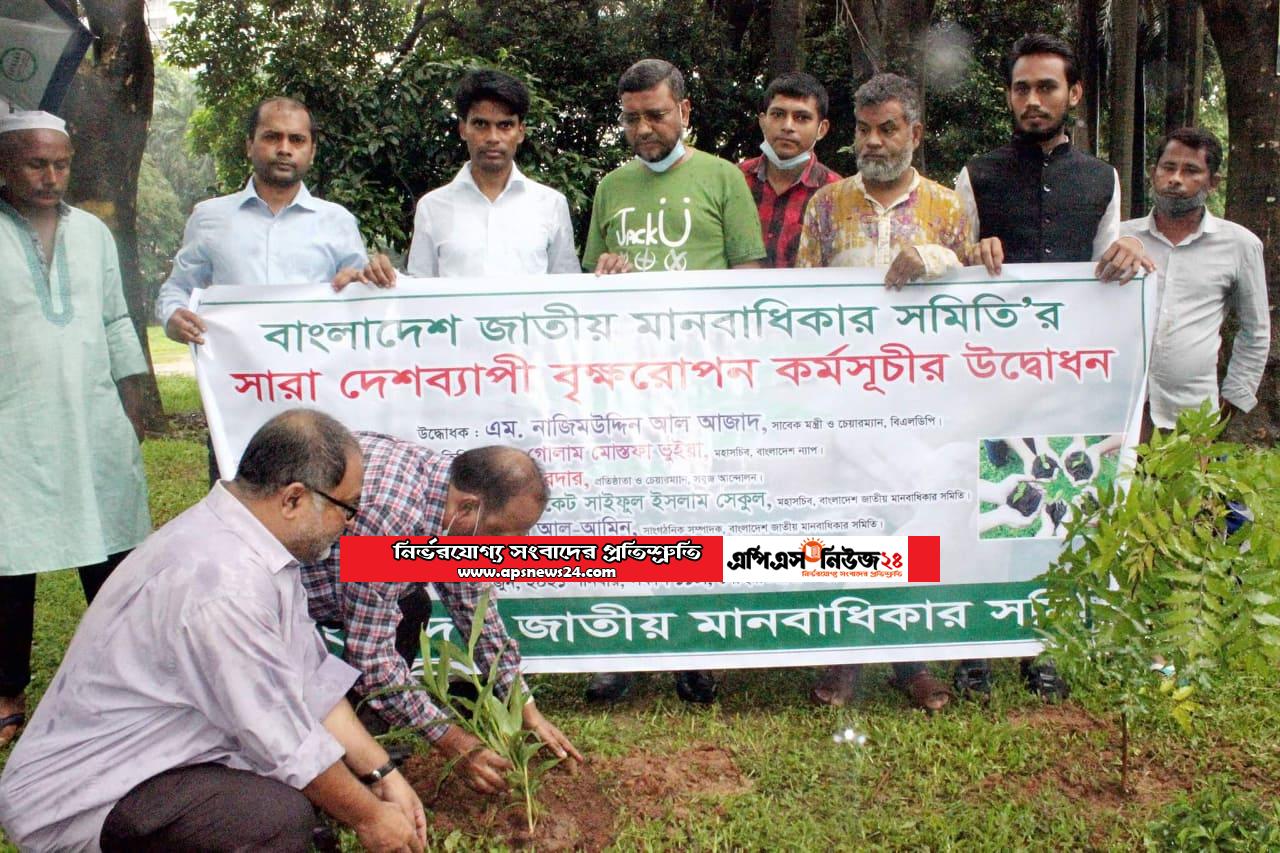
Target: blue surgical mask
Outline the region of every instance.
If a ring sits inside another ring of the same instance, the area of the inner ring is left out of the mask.
[[[809,150],[785,160],[780,159],[768,141],[763,141],[760,145],[760,149],[772,165],[779,170],[788,171],[803,165],[811,159],[813,151]]]
[[[638,157],[642,163],[652,171],[656,173],[662,173],[668,170],[683,157],[686,152],[683,140],[678,140],[676,144],[668,155],[656,162],[652,162]]]

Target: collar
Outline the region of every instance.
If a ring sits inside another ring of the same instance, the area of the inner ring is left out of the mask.
[[[511,190],[518,187],[522,189],[528,180],[519,169],[513,160],[511,171],[507,183],[499,197]],[[470,160],[469,160],[459,171],[452,183],[470,186],[477,192],[481,192],[473,177]]]
[[[1039,159],[1058,157],[1067,153],[1071,148],[1071,139],[1068,131],[1066,141],[1057,145],[1046,155],[1038,141],[1028,138],[1015,130],[1012,136],[1012,144],[1019,153],[1029,156],[1033,155]]]
[[[273,574],[298,565],[297,561],[271,532],[250,512],[248,508],[219,481],[210,491],[205,500],[211,512],[238,535],[244,542],[266,565]]]
[[[1216,234],[1220,229],[1220,220],[1212,214],[1206,205],[1199,226],[1179,245],[1193,242],[1205,234]],[[1156,237],[1171,245],[1171,241],[1158,229],[1154,208],[1142,221],[1141,228]]]
[[[903,194],[887,205],[882,205],[867,193],[861,173],[855,174],[850,180],[854,180],[854,185],[863,195],[868,204],[881,213],[886,212],[908,201],[919,186],[921,179],[918,171],[912,165],[913,179]]]
[[[16,223],[28,228],[33,228],[29,219],[2,198],[0,198],[0,212],[12,219]],[[66,219],[69,215],[72,209],[66,202],[60,200],[57,205],[56,209],[59,219]]]
[[[304,182],[299,185],[298,191],[293,199],[283,210],[297,206],[305,210],[314,211],[318,207]],[[237,207],[242,207],[251,201],[266,204],[257,193],[255,181],[251,175],[243,190],[235,195]]]
[[[823,185],[814,173],[820,164],[815,151],[806,164],[796,184],[801,184],[810,188],[819,188]],[[764,183],[768,181],[768,159],[762,154],[756,157],[748,159],[745,164],[748,170],[752,172],[760,182]]]

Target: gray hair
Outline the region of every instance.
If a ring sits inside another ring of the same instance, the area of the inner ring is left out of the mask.
[[[310,488],[328,490],[338,486],[346,475],[348,453],[361,454],[360,447],[348,429],[334,418],[316,410],[297,408],[276,415],[260,427],[250,440],[241,458],[235,480],[236,485],[247,494],[256,498],[266,497],[295,482],[302,483]]]
[[[892,73],[881,73],[872,77],[857,89],[854,96],[855,110],[880,105],[893,100],[898,101],[908,122],[913,124],[920,121],[922,113],[921,104],[917,87],[911,80]]]
[[[647,91],[664,82],[668,84],[673,97],[677,102],[684,99],[686,90],[684,78],[679,69],[671,63],[662,59],[648,58],[637,61],[622,74],[618,83],[618,96],[628,93]]]

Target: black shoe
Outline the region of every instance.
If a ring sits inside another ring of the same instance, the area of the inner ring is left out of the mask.
[[[706,671],[683,671],[675,673],[675,687],[677,695],[685,702],[701,704],[710,704],[716,700],[717,684],[713,675]]]
[[[1066,700],[1070,694],[1070,688],[1061,675],[1057,673],[1056,669],[1051,661],[1034,662],[1029,659],[1024,659],[1021,663],[1021,671],[1024,682],[1029,690],[1039,696],[1046,702],[1054,702]]]
[[[968,695],[983,701],[989,700],[991,692],[991,673],[989,662],[985,660],[962,662],[956,667],[953,678],[954,689],[957,695],[964,696]]]
[[[329,824],[325,821],[323,817],[317,816],[318,825],[312,831],[312,845],[316,853],[341,853],[341,845],[337,835]]]
[[[629,692],[635,681],[635,675],[631,673],[598,673],[593,675],[584,693],[584,697],[587,702],[592,704],[615,703],[624,698]]]

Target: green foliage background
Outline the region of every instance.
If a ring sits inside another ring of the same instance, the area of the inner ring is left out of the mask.
[[[210,196],[214,192],[215,173],[213,159],[207,155],[195,155],[188,137],[188,126],[192,115],[198,108],[196,89],[191,75],[180,69],[159,63],[155,67],[155,100],[147,144],[140,170],[138,192],[138,235],[140,268],[145,281],[153,283],[153,290],[166,278],[173,258],[180,246],[185,222],[196,202]]]
[[[413,4],[402,0],[332,3],[315,0],[206,0],[175,4],[185,18],[170,34],[169,61],[195,71],[202,107],[192,119],[195,150],[213,155],[220,192],[237,189],[249,175],[243,149],[243,118],[256,101],[269,94],[287,93],[309,104],[321,122],[321,149],[309,182],[321,195],[355,211],[369,241],[394,252],[406,251],[414,203],[426,191],[449,181],[466,158],[452,109],[452,86],[468,65],[495,65],[526,80],[534,97],[519,167],[566,194],[581,238],[598,178],[627,158],[616,125],[618,75],[637,58],[660,55],[684,70],[693,104],[692,134],[699,147],[734,160],[759,153],[758,102],[767,80],[768,13],[763,4],[743,18],[700,0],[643,1],[624,5],[600,0],[436,3],[423,6],[424,24],[411,48],[404,48],[415,21]],[[1001,143],[1009,132],[997,60],[1015,37],[1035,27],[1063,31],[1069,21],[1062,6],[1016,2],[995,8],[972,0],[945,0],[937,5],[936,52],[961,61],[929,65],[926,173],[948,184],[971,155]],[[851,174],[852,100],[850,45],[855,37],[833,0],[820,0],[808,8],[807,67],[832,93],[832,131],[817,149],[821,159],[844,174]]]

